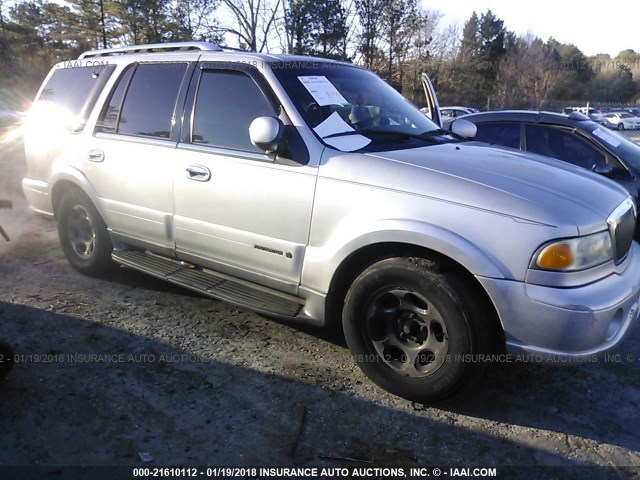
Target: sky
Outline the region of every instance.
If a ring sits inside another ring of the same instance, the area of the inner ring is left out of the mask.
[[[530,31],[544,40],[551,36],[563,43],[572,43],[588,56],[600,53],[606,53],[614,57],[623,49],[632,49],[640,53],[640,0],[596,1],[548,0],[422,0],[423,7],[430,10],[440,10],[444,15],[442,20],[443,24],[458,23],[462,27],[474,10],[479,14],[489,9],[504,22],[506,28],[519,34],[524,34]]]

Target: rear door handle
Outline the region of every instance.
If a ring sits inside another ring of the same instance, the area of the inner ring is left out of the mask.
[[[104,161],[104,152],[101,150],[97,149],[93,149],[89,151],[88,156],[89,160],[95,162],[100,162]]]
[[[209,169],[202,166],[195,165],[193,166],[189,166],[186,170],[188,178],[192,180],[204,182],[208,181],[211,177],[211,173]]]

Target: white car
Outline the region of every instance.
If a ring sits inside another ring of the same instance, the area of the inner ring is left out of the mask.
[[[629,113],[623,112],[612,112],[604,115],[608,127],[620,130],[631,130],[640,129],[640,118],[636,117]]]
[[[480,111],[471,107],[453,106],[446,107],[440,107],[441,120],[444,121],[451,119],[457,118],[469,114],[473,113],[477,113]]]

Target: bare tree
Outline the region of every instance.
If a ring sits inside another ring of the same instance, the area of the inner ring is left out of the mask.
[[[251,51],[257,51],[261,52],[268,48],[268,43],[269,37],[275,27],[281,0],[222,0],[222,4],[225,6],[235,19],[237,23],[237,27],[233,27],[228,25],[222,27],[224,31],[237,36],[240,44],[243,45]]]
[[[523,108],[540,109],[545,107],[551,98],[552,91],[562,82],[562,71],[555,67],[559,60],[557,52],[551,45],[529,33],[522,37],[516,37],[512,34],[507,35],[507,54],[501,62],[497,78],[498,84],[498,94],[497,103],[499,107],[505,108],[518,107]]]
[[[219,0],[174,0],[172,5],[171,18],[176,25],[175,39],[180,41],[197,40],[218,42],[220,27],[213,13],[214,13],[219,4]]]

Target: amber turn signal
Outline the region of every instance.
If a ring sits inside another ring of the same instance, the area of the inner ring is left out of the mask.
[[[574,259],[572,249],[570,245],[566,243],[557,243],[548,246],[541,251],[537,258],[537,267],[550,270],[559,270],[567,268],[573,263]]]

